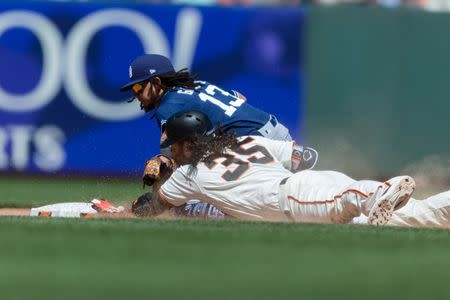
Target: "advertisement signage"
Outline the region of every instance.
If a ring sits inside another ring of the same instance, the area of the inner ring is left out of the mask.
[[[135,176],[139,174],[146,159],[158,153],[160,132],[151,114],[144,114],[136,101],[127,104],[128,95],[118,92],[119,87],[127,82],[129,65],[134,58],[144,53],[157,53],[170,57],[176,69],[188,68],[201,79],[214,83],[223,88],[237,90],[246,96],[251,104],[277,116],[280,121],[290,128],[294,137],[302,138],[303,65],[301,44],[304,12],[298,8],[282,9],[236,9],[149,5],[115,5],[75,3],[36,3],[29,5],[0,5],[0,171],[14,171],[40,173],[108,174]]]

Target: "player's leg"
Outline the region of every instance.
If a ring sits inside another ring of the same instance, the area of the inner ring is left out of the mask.
[[[280,186],[280,205],[282,210],[295,221],[304,222],[335,223],[347,223],[353,218],[360,215],[360,202],[366,194],[364,193],[356,194],[348,204],[347,197],[342,203],[341,199],[345,194],[347,188],[354,190],[357,182],[344,174],[333,171],[318,171],[306,170],[295,174],[288,179],[284,184]],[[359,197],[362,199],[353,199]]]
[[[176,216],[183,217],[201,219],[216,219],[218,220],[225,219],[225,214],[218,209],[214,206],[208,203],[202,202],[199,200],[191,200],[184,205],[174,208],[173,210]]]
[[[341,173],[336,172],[310,171],[299,172],[286,181],[285,185],[280,187],[280,204],[282,209],[296,221],[309,222],[322,222],[347,223],[362,213],[368,216],[370,224],[383,225],[388,221],[394,209],[408,200],[414,189],[414,182],[412,178],[405,176],[395,178],[386,183],[367,180],[355,181]],[[333,185],[330,177],[342,178]]]
[[[427,226],[450,227],[450,191],[446,191],[432,196],[423,200],[410,199],[410,201],[402,208],[394,212],[392,217],[388,224],[394,226]]]
[[[408,176],[399,176],[389,180],[381,185],[376,190],[365,202],[365,209],[369,209],[368,214],[364,213],[368,216],[368,224],[375,225],[385,225],[391,218],[394,211],[399,209],[405,205],[409,200],[415,189],[415,183],[414,179]]]
[[[340,194],[335,196],[337,208],[337,212],[335,221],[340,222],[364,223],[374,225],[383,225],[387,223],[393,214],[393,211],[401,208],[408,202],[415,188],[415,182],[410,176],[398,176],[383,183],[378,181],[368,180],[355,181],[346,187],[344,191]],[[361,215],[356,216],[360,219],[355,219],[358,209]]]
[[[306,183],[310,185],[333,186],[347,186],[356,183],[356,180],[350,177],[345,174],[340,172],[327,170],[321,171],[315,171],[305,170],[303,174],[307,174],[303,180]],[[314,174],[313,177],[309,175]]]

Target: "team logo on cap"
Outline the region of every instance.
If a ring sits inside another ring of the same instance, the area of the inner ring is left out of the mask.
[[[151,74],[153,74],[157,71],[154,69],[150,69],[149,72]]]
[[[133,73],[132,66],[130,66],[129,69],[129,76],[131,80]]]

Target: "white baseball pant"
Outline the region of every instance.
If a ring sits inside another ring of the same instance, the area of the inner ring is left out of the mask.
[[[384,183],[370,180],[364,180],[356,181],[346,175],[339,172],[331,171],[323,171],[305,170],[292,175],[284,184],[280,185],[280,207],[293,221],[302,222],[339,223],[347,223],[351,222],[353,218],[358,217],[361,213],[367,216],[370,209],[369,197],[379,189],[385,187]]]

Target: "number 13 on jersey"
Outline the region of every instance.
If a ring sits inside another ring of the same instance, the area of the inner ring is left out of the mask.
[[[221,108],[227,116],[232,116],[239,106],[240,107],[245,101],[245,100],[238,98],[223,90],[213,85],[208,85],[205,89],[205,93],[199,93],[199,98],[204,102],[208,101]]]

